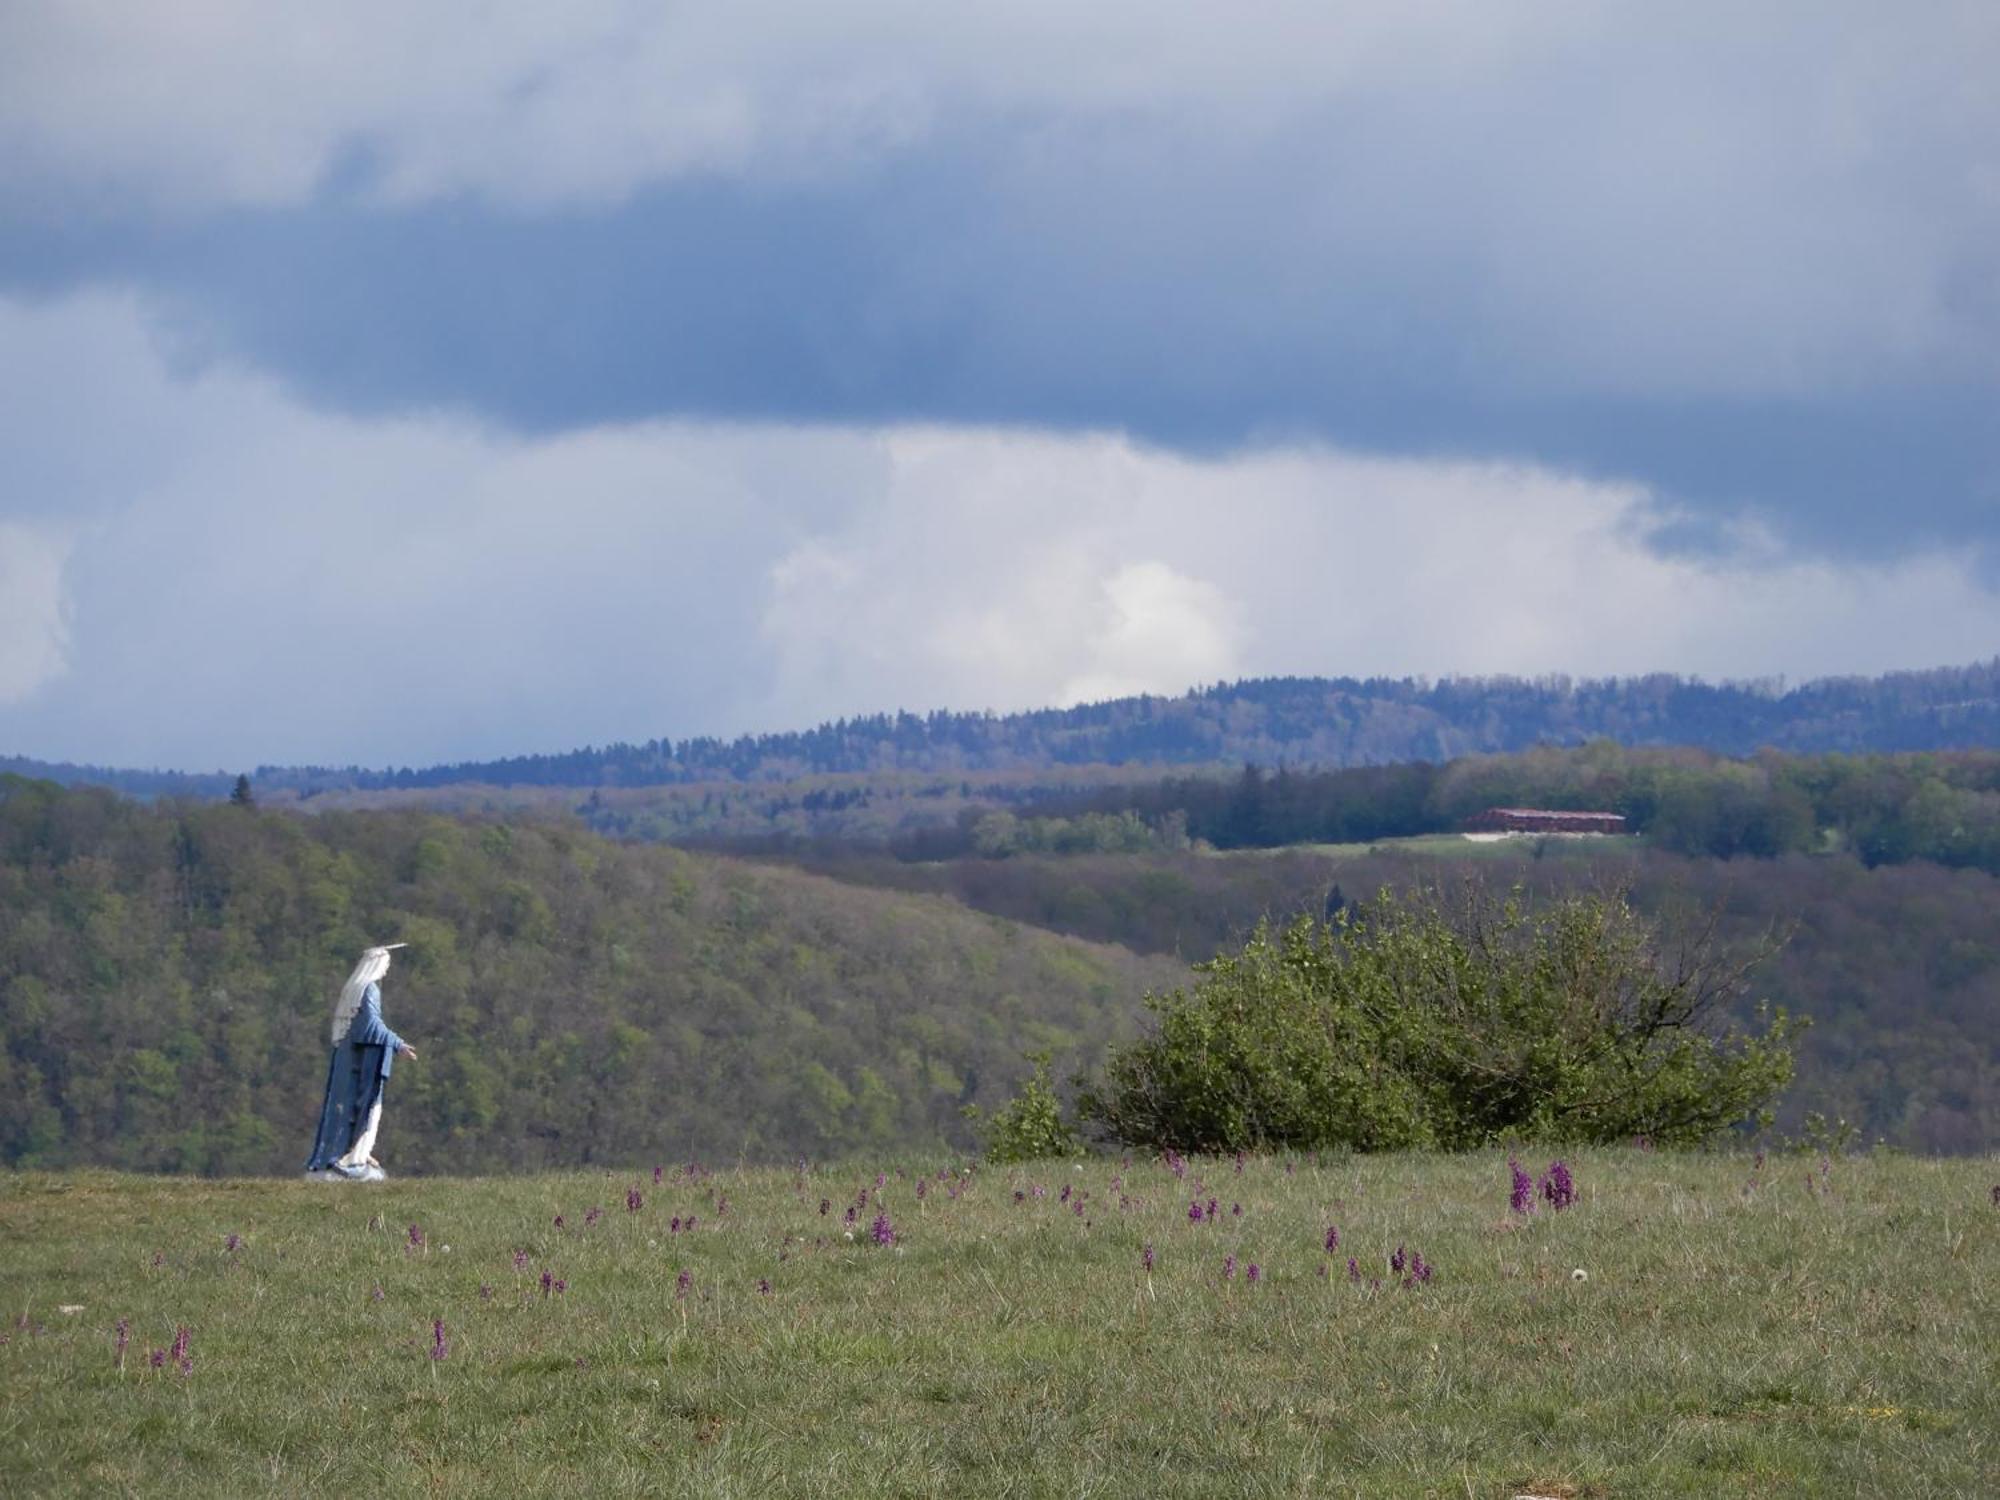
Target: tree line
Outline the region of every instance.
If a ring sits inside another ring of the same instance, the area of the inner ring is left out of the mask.
[[[1357,843],[1454,831],[1470,815],[1495,805],[1612,811],[1659,849],[1718,858],[1845,851],[1872,865],[1921,860],[2000,873],[2000,751],[1800,756],[1771,751],[1739,759],[1688,749],[1635,749],[1599,740],[1585,747],[1467,758],[1449,763],[1317,770],[1247,766],[1234,777],[1193,776],[1041,794],[1003,813],[963,811],[954,830],[912,830],[891,842],[907,858],[998,856],[1065,846],[1097,852],[1136,845],[1145,829],[1156,847],[1174,848],[1194,839],[1221,849]]]
[[[258,767],[257,791],[310,796],[333,791],[434,789],[460,784],[589,788],[703,782],[783,781],[828,774],[954,773],[1113,764],[1185,767],[1256,763],[1339,767],[1450,759],[1606,738],[1632,745],[1687,745],[1743,757],[1766,747],[1802,753],[1964,749],[2000,743],[2000,658],[1968,666],[1787,684],[1769,681],[1712,683],[1666,673],[1623,679],[1521,678],[1270,678],[1218,684],[1173,697],[1145,695],[1067,708],[1004,714],[973,712],[887,713],[835,720],[804,731],[741,736],[669,738],[425,767]],[[0,769],[74,783],[104,784],[139,795],[227,796],[233,777],[52,764],[0,758]]]

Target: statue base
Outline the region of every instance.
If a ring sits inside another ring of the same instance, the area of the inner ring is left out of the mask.
[[[372,1164],[354,1171],[346,1171],[336,1168],[327,1168],[316,1171],[307,1171],[304,1175],[307,1180],[327,1182],[380,1182],[386,1180],[386,1174],[381,1167]]]

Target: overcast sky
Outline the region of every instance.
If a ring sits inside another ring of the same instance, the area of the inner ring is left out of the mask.
[[[1966,4],[1258,3],[752,3],[111,4],[0,5],[0,753],[203,769],[280,762],[411,764],[652,737],[801,727],[844,712],[1058,704],[1267,673],[1819,675],[1971,661],[2000,649],[2000,5]]]

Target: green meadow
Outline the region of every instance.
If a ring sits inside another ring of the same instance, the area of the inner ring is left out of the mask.
[[[684,1166],[490,1179],[403,1179],[376,1186],[74,1174],[0,1175],[0,1490],[8,1494],[648,1494],[702,1496],[1920,1496],[2000,1493],[1999,1160],[1659,1154],[1629,1149],[1567,1153],[1580,1196],[1572,1207],[1513,1213],[1503,1154],[1053,1162],[1021,1168],[911,1161],[702,1172]],[[1552,1153],[1520,1153],[1538,1175]]]

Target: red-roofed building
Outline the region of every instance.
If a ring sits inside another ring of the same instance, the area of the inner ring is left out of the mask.
[[[1610,812],[1495,807],[1474,815],[1462,822],[1461,831],[1469,835],[1543,834],[1598,835],[1624,834],[1627,830],[1624,816]]]

